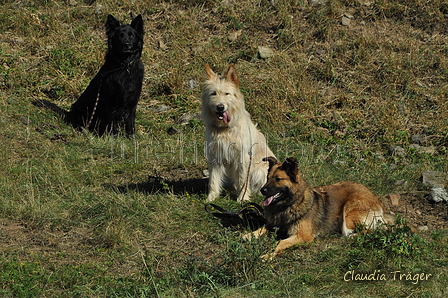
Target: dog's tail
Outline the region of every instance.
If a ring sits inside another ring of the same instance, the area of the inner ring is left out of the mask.
[[[395,222],[395,218],[397,218],[393,214],[388,212],[384,212],[383,214],[383,218],[386,224],[393,225]]]
[[[49,101],[42,99],[38,99],[40,100],[36,100],[32,101],[32,104],[38,107],[43,107],[51,110],[60,116],[65,120],[66,120],[67,114],[68,112],[55,104]]]

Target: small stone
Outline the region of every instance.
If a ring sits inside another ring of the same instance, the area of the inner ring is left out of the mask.
[[[209,171],[207,170],[203,170],[202,173],[203,177],[209,177]]]
[[[420,232],[428,231],[429,230],[428,226],[420,226],[416,229]]]
[[[407,182],[405,179],[400,179],[402,180],[398,180],[393,184],[396,186],[402,186],[408,183]]]
[[[432,188],[429,194],[428,200],[438,203],[444,201],[444,202],[448,202],[448,194],[446,190],[444,188],[440,187],[436,187]]]
[[[346,26],[350,26],[349,25],[351,21],[351,19],[345,16],[343,16],[341,20],[342,25]]]
[[[202,52],[203,50],[204,49],[200,46],[196,46],[198,47],[192,47],[191,49],[194,54],[198,54]]]
[[[425,154],[433,155],[437,154],[437,148],[434,146],[424,147],[417,144],[412,144],[408,146],[410,147],[408,148],[416,150],[418,153]]]
[[[163,40],[159,39],[158,41],[158,45],[159,49],[163,50],[163,51],[168,49],[168,48],[164,42]]]
[[[400,197],[399,195],[389,194],[391,195],[387,195],[386,198],[387,198],[392,202],[390,203],[394,206],[398,206],[399,205],[399,201]]]
[[[406,154],[406,150],[403,148],[399,146],[390,146],[388,152],[389,150],[389,154],[393,156],[405,156]]]
[[[159,113],[164,112],[170,109],[171,108],[167,106],[162,104],[162,105],[155,106],[153,109],[155,113]]]
[[[103,6],[100,4],[98,4],[95,9],[95,14],[100,15],[103,13]]]
[[[413,135],[411,136],[411,140],[413,144],[417,144],[421,145],[426,139],[426,135],[424,134],[416,134],[418,135]]]
[[[187,125],[192,120],[200,120],[201,118],[201,113],[190,113],[188,114],[183,114],[179,119],[177,122],[178,124],[183,125]]]
[[[366,22],[365,21],[361,21],[360,24],[361,26],[365,26],[366,24]]]
[[[233,42],[237,40],[241,35],[242,33],[242,29],[239,30],[234,32],[233,31],[230,35],[229,33],[228,40],[229,42]]]
[[[325,4],[326,0],[310,0],[308,1],[310,5],[314,6],[321,5]]]
[[[437,188],[443,188],[444,184],[445,174],[441,172],[433,171],[425,171],[423,172],[422,173],[421,178],[423,185],[432,187]]]
[[[374,158],[379,161],[385,160],[385,158],[381,152],[377,152],[375,153],[374,154]]]
[[[14,41],[15,43],[20,44],[24,43],[24,39],[20,37],[17,37]]]
[[[270,48],[262,46],[259,46],[258,49],[258,54],[261,59],[267,59],[273,57],[275,55],[273,50]]]
[[[191,78],[187,80],[185,85],[187,85],[185,86],[189,89],[196,89],[194,88],[198,87],[199,84],[198,83],[195,79]]]
[[[413,144],[409,145],[410,150],[411,149],[414,149],[418,151],[421,147],[420,145],[416,144]]]
[[[433,146],[428,146],[430,147],[420,147],[419,152],[422,153],[428,154],[431,155],[436,155],[437,153],[437,147]]]

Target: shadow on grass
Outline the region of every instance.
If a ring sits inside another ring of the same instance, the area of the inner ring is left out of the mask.
[[[112,188],[117,192],[122,193],[126,193],[131,190],[141,192],[146,194],[169,193],[173,193],[177,195],[181,195],[187,192],[191,194],[206,194],[207,192],[208,178],[197,178],[182,180],[167,180],[160,177],[153,176],[149,176],[147,181],[139,183],[133,183],[119,186],[111,185],[105,185],[105,187]]]

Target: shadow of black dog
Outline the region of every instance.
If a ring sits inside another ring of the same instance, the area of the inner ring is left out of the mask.
[[[173,193],[177,195],[182,195],[187,192],[191,194],[206,194],[207,192],[208,178],[203,178],[180,180],[166,180],[160,177],[153,176],[149,176],[147,181],[140,183],[135,183],[119,186],[113,186],[109,185],[109,187],[113,187],[117,192],[122,193],[126,193],[130,190],[141,192],[146,194]]]

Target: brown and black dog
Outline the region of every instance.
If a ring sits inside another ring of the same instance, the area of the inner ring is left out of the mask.
[[[358,224],[363,225],[368,229],[376,228],[379,222],[392,224],[395,218],[391,215],[384,213],[383,208],[379,200],[367,187],[353,182],[343,181],[335,184],[313,188],[309,186],[302,176],[298,169],[297,160],[293,157],[288,158],[281,164],[274,156],[262,159],[269,162],[269,168],[267,182],[261,189],[261,193],[266,197],[263,203],[265,208],[266,226],[259,229],[252,233],[247,234],[242,238],[249,239],[260,236],[268,231],[277,229],[277,238],[281,239],[273,253],[262,257],[266,259],[272,258],[284,250],[296,244],[312,241],[316,236],[324,234],[340,234],[347,236],[354,232]]]

